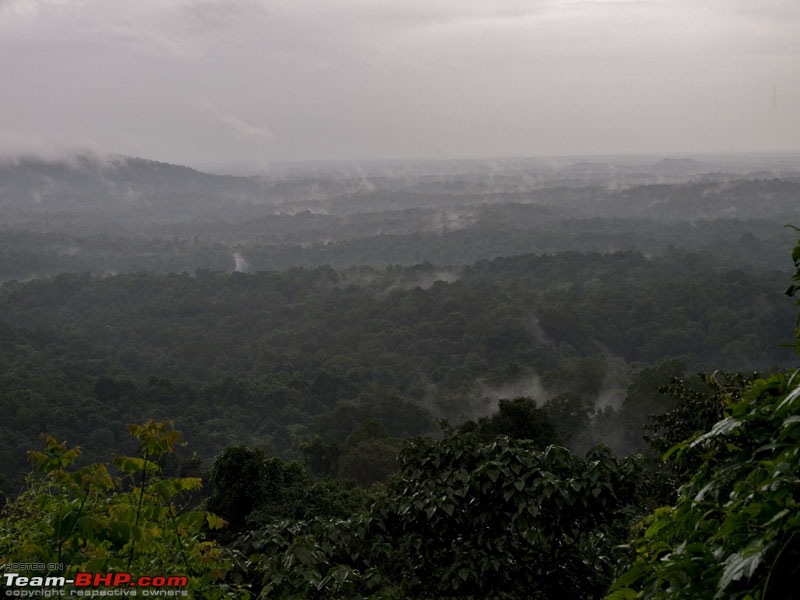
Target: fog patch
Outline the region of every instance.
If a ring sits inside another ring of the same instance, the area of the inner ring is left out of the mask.
[[[283,216],[296,216],[305,213],[312,215],[330,215],[330,211],[319,201],[313,201],[309,202],[301,201],[290,201],[276,206],[275,214]]]
[[[600,390],[595,401],[595,410],[600,411],[608,409],[618,410],[621,406],[624,400],[626,392],[624,387],[619,387],[615,388],[609,388]]]
[[[378,273],[374,270],[368,267],[353,267],[341,272],[340,273],[340,287],[350,286],[354,286],[366,288],[374,284],[378,279]]]
[[[250,266],[248,262],[241,253],[237,251],[232,254],[235,266],[234,267],[234,272],[245,273],[249,272]]]
[[[479,388],[479,394],[490,401],[490,406],[492,406],[492,412],[496,411],[499,401],[503,399],[510,399],[522,397],[526,397],[534,399],[540,407],[551,397],[546,389],[540,377],[534,373],[506,383],[500,386],[488,386],[484,383]]]
[[[534,315],[526,322],[524,328],[533,338],[538,343],[544,345],[553,345],[552,341],[541,326],[539,319]]]
[[[425,277],[419,278],[415,283],[414,288],[418,287],[422,289],[428,289],[438,282],[451,283],[458,281],[459,277],[457,273],[450,271],[443,270],[432,273]]]
[[[460,276],[457,272],[443,269],[421,273],[412,271],[405,273],[403,277],[391,283],[385,291],[389,292],[401,290],[410,290],[418,288],[425,290],[429,289],[438,282],[450,284],[459,280]]]
[[[498,385],[490,385],[483,381],[477,382],[469,392],[444,396],[436,393],[435,386],[430,389],[428,407],[436,418],[445,419],[453,424],[457,425],[470,420],[476,421],[482,418],[491,416],[498,411],[499,401],[521,397],[529,397],[534,399],[539,408],[551,397],[537,374],[529,374],[504,384]]]
[[[373,193],[379,189],[369,180],[367,172],[362,165],[358,164],[356,167],[356,191],[368,194]]]
[[[465,229],[473,225],[477,220],[477,216],[475,212],[471,210],[446,209],[434,213],[431,217],[431,226],[432,230],[444,233]]]

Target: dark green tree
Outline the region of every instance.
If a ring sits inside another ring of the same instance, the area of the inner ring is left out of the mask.
[[[624,539],[626,515],[638,503],[644,475],[638,458],[617,459],[601,448],[581,458],[556,445],[539,451],[530,440],[512,440],[502,435],[487,443],[472,434],[454,434],[440,441],[419,440],[406,446],[400,456],[400,471],[368,509],[360,511],[346,520],[274,523],[245,535],[239,546],[251,559],[254,571],[248,575],[268,598],[491,598],[500,599],[572,597],[599,598],[610,583],[617,557],[615,547]]]
[[[512,399],[499,399],[497,411],[488,417],[482,417],[477,422],[467,421],[458,428],[463,433],[472,433],[484,440],[490,440],[498,436],[504,436],[520,440],[528,440],[540,449],[552,444],[560,443],[562,439],[557,432],[556,426],[546,410],[538,407],[534,399],[527,397],[520,397]]]
[[[280,481],[276,481],[276,473],[275,462],[271,463],[261,450],[238,446],[228,448],[220,454],[214,462],[209,481],[210,493],[206,501],[207,508],[227,521],[232,531],[242,531],[251,512],[260,507],[266,502],[277,497]]]

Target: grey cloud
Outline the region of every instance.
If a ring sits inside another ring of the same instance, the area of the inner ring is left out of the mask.
[[[796,66],[800,60],[800,3],[766,0],[756,6],[744,0],[673,0],[622,2],[615,0],[562,0],[486,2],[482,0],[342,0],[335,2],[285,0],[0,0],[0,103],[0,145],[10,152],[14,147],[87,146],[100,151],[130,153],[174,161],[249,160],[440,157],[696,150],[797,149],[800,137],[800,89]],[[777,84],[780,110],[772,110],[772,84]]]
[[[228,113],[221,110],[216,106],[207,102],[202,102],[200,106],[200,112],[205,116],[221,124],[230,131],[233,136],[239,138],[269,141],[276,139],[276,134],[269,128],[263,125],[257,125],[247,121],[233,114]]]

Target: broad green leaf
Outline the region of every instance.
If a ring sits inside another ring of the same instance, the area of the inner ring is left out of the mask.
[[[719,581],[718,588],[718,594],[722,594],[732,581],[737,581],[743,578],[748,579],[751,577],[761,563],[764,555],[769,546],[758,548],[758,544],[756,548],[748,548],[741,553],[735,553],[728,558],[724,564],[726,567]]]

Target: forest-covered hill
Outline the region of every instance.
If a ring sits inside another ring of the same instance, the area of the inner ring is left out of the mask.
[[[456,163],[450,169],[297,174],[268,178],[228,178],[138,159],[83,159],[64,165],[22,159],[0,168],[0,201],[6,209],[0,235],[0,487],[7,505],[0,519],[0,560],[65,566],[48,571],[160,569],[188,574],[187,587],[200,597],[441,598],[445,597],[550,598],[565,591],[582,598],[659,597],[668,585],[689,597],[783,597],[797,568],[795,451],[797,446],[796,305],[785,293],[800,260],[789,221],[800,220],[797,178],[707,172],[700,162],[674,160],[638,168],[580,163],[557,169],[508,162],[502,169]]]
[[[478,163],[447,163],[365,170],[277,172],[257,177],[234,177],[205,174],[185,167],[123,157],[101,158],[80,156],[63,163],[28,159],[0,163],[0,282],[67,272],[105,274],[146,271],[193,273],[196,269],[252,271],[284,269],[296,266],[411,265],[427,261],[440,265],[462,265],[499,256],[570,251],[605,252],[636,249],[649,255],[663,252],[671,246],[729,257],[731,266],[744,263],[772,267],[779,265],[793,239],[782,225],[800,220],[800,181],[795,170],[700,172],[694,163],[682,170],[680,161],[667,163],[668,178],[661,163],[632,167],[587,163],[560,166],[504,161],[489,166]]]
[[[573,392],[584,414],[585,431],[569,431],[570,438],[607,443],[622,453],[639,449],[642,419],[660,405],[649,397],[673,375],[718,369],[761,370],[791,365],[790,335],[794,309],[785,295],[786,272],[733,270],[710,256],[674,251],[649,259],[637,252],[525,255],[448,268],[427,264],[410,267],[332,269],[328,267],[247,274],[200,271],[192,275],[139,273],[105,277],[67,274],[23,283],[6,283],[0,290],[4,332],[2,346],[3,462],[7,478],[17,479],[25,453],[42,431],[83,439],[89,457],[117,446],[124,424],[151,417],[174,421],[206,462],[227,445],[242,443],[262,447],[282,456],[298,456],[302,444],[317,435],[328,443],[342,443],[363,420],[379,418],[392,436],[404,437],[433,432],[435,419],[461,420],[489,414],[500,397],[534,396],[540,403]],[[634,385],[648,370],[668,360],[679,361],[637,398]],[[632,421],[609,430],[591,420],[606,410]]]

